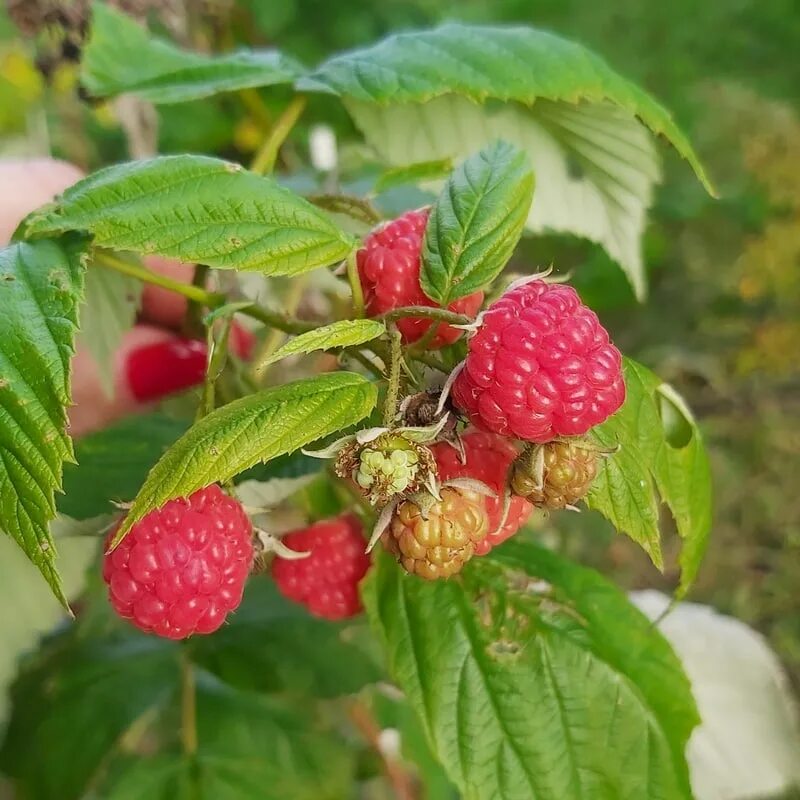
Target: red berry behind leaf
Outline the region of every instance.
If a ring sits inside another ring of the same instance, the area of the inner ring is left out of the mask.
[[[289,599],[306,606],[313,615],[330,620],[337,620],[356,616],[362,609],[357,585],[369,569],[370,559],[365,552],[366,544],[361,523],[355,515],[347,514],[336,518],[319,522],[309,527],[291,532],[282,538],[282,543],[293,550],[310,552],[310,556],[299,559],[287,559],[276,556],[272,564],[272,575],[280,592]]]
[[[583,305],[572,287],[535,280],[507,292],[485,312],[480,328],[469,342],[469,353],[453,387],[452,399],[455,406],[465,412],[476,427],[533,442],[544,443],[556,437],[581,435],[606,419],[622,405],[625,395],[620,354],[593,311]]]
[[[425,210],[408,212],[372,233],[365,241],[364,246],[357,254],[358,271],[365,296],[367,310],[370,316],[377,316],[398,307],[411,306],[440,307],[426,296],[420,285],[421,249],[429,212]],[[397,321],[397,325],[405,343],[412,343],[422,338],[432,324],[430,320],[419,318],[408,318]],[[473,317],[483,301],[483,292],[476,292],[453,302],[447,309]],[[461,336],[461,331],[448,325],[440,324],[430,346],[436,348],[455,342]]]
[[[243,360],[248,361],[253,357],[257,341],[255,336],[252,331],[242,325],[239,321],[234,320],[231,326],[230,335],[230,351]]]
[[[204,379],[207,359],[207,345],[199,340],[175,338],[141,347],[130,354],[127,363],[128,382],[135,399],[141,402],[149,402],[202,383]]]
[[[238,607],[253,560],[252,526],[241,505],[223,492],[218,485],[212,485],[196,492],[188,499],[172,500],[160,509],[151,512],[135,525],[118,546],[104,557],[103,576],[109,588],[110,601],[117,613],[143,631],[172,639],[183,639],[195,633],[209,634],[221,626],[229,612]],[[109,535],[109,543],[116,530]]]
[[[484,555],[518,531],[530,515],[532,506],[525,498],[515,496],[511,498],[505,521],[501,527],[509,468],[518,455],[517,449],[512,441],[499,435],[482,431],[470,430],[461,437],[467,462],[462,462],[459,452],[452,446],[443,442],[436,444],[431,447],[437,462],[440,480],[444,482],[456,478],[469,478],[481,481],[496,493],[497,497],[485,497],[484,501],[489,521],[489,532],[486,538],[475,545],[475,555]]]

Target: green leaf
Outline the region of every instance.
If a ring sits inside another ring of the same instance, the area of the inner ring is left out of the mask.
[[[78,464],[67,464],[64,473],[64,494],[57,499],[58,511],[78,519],[86,519],[113,511],[112,502],[128,502],[136,495],[148,472],[174,441],[186,431],[188,424],[158,413],[124,419],[111,427],[81,438],[76,442],[75,449]]]
[[[664,136],[691,165],[706,188],[711,192],[710,184],[698,159],[687,139],[674,122],[669,112],[643,90],[620,76],[601,58],[581,45],[548,32],[529,27],[502,27],[449,23],[428,31],[411,32],[391,36],[372,46],[333,57],[306,78],[299,79],[298,88],[326,91],[363,102],[391,104],[428,101],[446,94],[460,94],[480,104],[493,97],[505,101],[514,100],[533,106],[539,99],[560,100],[573,104],[610,102],[637,116],[655,133]]]
[[[170,448],[150,472],[117,534],[116,541],[120,541],[135,523],[150,511],[177,497],[185,497],[214,482],[224,482],[259,462],[265,462],[298,449],[314,441],[358,422],[371,412],[377,401],[377,388],[361,376],[353,373],[335,372],[288,384],[244,397],[218,409],[199,421]]]
[[[533,197],[534,177],[525,154],[514,146],[502,141],[496,141],[465,161],[452,173],[431,211],[424,236],[421,279],[421,285],[426,295],[442,306],[489,286],[504,268],[521,236]]]
[[[433,181],[445,178],[449,175],[453,168],[452,159],[440,159],[416,163],[406,166],[389,169],[379,176],[373,187],[377,194],[399,186]]]
[[[16,673],[17,661],[22,654],[35,646],[41,636],[49,631],[66,616],[64,610],[44,583],[37,579],[35,569],[15,543],[9,537],[0,537],[0,607],[10,611],[0,617],[0,736],[4,727],[7,710],[6,690]],[[68,598],[74,598],[84,586],[86,569],[98,555],[98,541],[88,537],[65,537],[75,529],[75,523],[63,517],[57,517],[50,525],[51,534],[58,542],[59,555],[56,564],[62,577],[64,592]]]
[[[236,478],[237,484],[247,481],[258,481],[265,482],[277,478],[292,479],[321,473],[324,467],[323,461],[297,451],[289,455],[282,456],[272,460],[266,464],[257,464],[241,473]]]
[[[157,253],[189,262],[200,262],[213,267],[255,271],[268,275],[295,275],[339,261],[353,249],[354,240],[335,226],[320,210],[270,179],[247,171],[237,164],[203,156],[182,155],[153,158],[109,167],[99,171],[68,188],[58,200],[28,217],[26,233],[29,237],[69,230],[85,230],[92,234],[96,245],[142,253]]]
[[[663,136],[687,159],[706,188],[714,192],[691,146],[668,112],[645,92],[616,73],[605,61],[580,45],[534,28],[445,24],[433,30],[392,36],[376,45],[334,57],[298,83],[301,87],[338,94],[369,142],[388,163],[398,166],[434,159],[463,158],[499,137],[527,152],[537,178],[537,197],[527,221],[531,231],[555,230],[569,232],[598,242],[621,264],[640,298],[646,289],[639,243],[655,183],[660,177],[659,160],[649,131]]]
[[[680,558],[682,573],[679,595],[685,594],[695,577],[706,548],[711,526],[712,493],[709,463],[700,432],[691,414],[678,394],[644,366],[630,359],[625,359],[626,400],[621,409],[607,421],[593,430],[591,435],[601,446],[610,450],[619,449],[603,460],[597,477],[586,499],[587,505],[605,515],[617,528],[641,544],[658,567],[662,567],[658,510],[659,498],[670,508],[684,544]]]
[[[70,402],[70,366],[83,280],[85,239],[72,235],[60,241],[43,240],[33,243],[19,243],[0,250],[0,528],[17,541],[31,561],[36,565],[62,603],[67,604],[55,564],[56,550],[47,526],[56,513],[55,491],[61,489],[63,463],[73,459],[72,445],[66,430],[67,423],[66,408]]]
[[[189,800],[192,796],[192,761],[178,753],[168,753],[145,758],[134,756],[123,760],[115,766],[110,779],[104,787],[104,800]],[[196,794],[193,800],[201,800]]]
[[[298,335],[279,348],[266,360],[262,363],[263,367],[267,366],[290,356],[305,354],[320,350],[330,350],[335,348],[353,346],[368,342],[382,335],[386,331],[384,323],[374,320],[341,320],[320,328]]]
[[[325,735],[315,731],[314,721],[301,714],[294,704],[285,704],[250,693],[239,692],[218,684],[202,683],[198,692],[198,768],[197,784],[205,800],[240,800],[244,798],[257,798],[265,800],[340,800],[351,795],[354,778],[354,764],[352,755],[339,736]]]
[[[290,83],[305,70],[298,62],[276,51],[237,52],[213,56],[181,50],[170,42],[152,36],[129,17],[105,4],[94,3],[91,36],[83,54],[81,80],[84,87],[95,97],[104,98],[128,92],[154,103],[176,103],[210,96],[218,93],[248,88]]]
[[[197,753],[193,759],[171,751],[181,710],[180,648],[177,644],[132,632],[95,640],[71,631],[52,642],[24,668],[14,687],[14,711],[0,755],[0,767],[15,780],[20,796],[49,800],[76,800],[91,796],[120,800],[185,797],[230,800],[253,796],[267,800],[338,800],[346,795],[353,781],[353,757],[342,741],[320,730],[319,722],[298,710],[290,703],[225,686],[201,669],[195,668]],[[154,758],[122,756],[143,741],[162,748]],[[75,748],[75,730],[81,731],[80,747]],[[47,753],[47,769],[42,768],[42,754]]]
[[[391,671],[421,719],[431,746],[463,796],[469,800],[529,800],[533,798],[612,800],[629,797],[687,800],[691,797],[683,752],[689,733],[698,720],[686,678],[665,640],[620,592],[598,575],[534,546],[510,542],[487,558],[474,559],[462,574],[462,582],[425,582],[403,573],[387,556],[380,558],[366,584],[364,595],[370,619],[387,652]]]
[[[353,641],[354,626],[315,619],[303,608],[282,598],[271,580],[249,581],[242,606],[213,637],[199,637],[193,645],[193,656],[197,663],[229,684],[243,690],[270,693],[290,692],[295,695],[310,695],[323,698],[332,698],[354,693],[383,677],[381,671]]]
[[[132,328],[139,307],[143,285],[140,281],[118,272],[97,267],[88,270],[85,280],[84,301],[80,311],[81,329],[78,339],[79,346],[90,352],[97,367],[101,385],[107,396],[112,398],[114,391],[114,357],[125,333]]]
[[[146,636],[101,641],[63,635],[24,668],[13,689],[13,712],[0,755],[0,768],[23,788],[20,796],[34,797],[38,800],[77,800],[82,797],[102,763],[128,728],[150,709],[166,705],[176,691],[179,677],[177,646],[173,643]],[[47,766],[43,768],[42,753],[47,753]],[[80,746],[75,746],[76,732],[80,732]]]
[[[142,759],[126,759],[101,795],[108,800],[171,800],[176,797],[197,800],[337,800],[350,796],[354,779],[354,759],[340,739],[318,734],[313,727],[313,721],[277,702],[257,695],[239,692],[204,679],[197,688],[197,713],[198,751],[194,761],[179,752]]]

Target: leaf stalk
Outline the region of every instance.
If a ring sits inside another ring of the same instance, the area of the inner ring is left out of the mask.
[[[251,171],[258,174],[266,175],[273,172],[279,151],[292,129],[304,111],[307,101],[304,96],[298,95],[288,105],[275,123],[270,133],[256,154],[250,167]]]

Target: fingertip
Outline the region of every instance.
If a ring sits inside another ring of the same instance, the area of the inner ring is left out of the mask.
[[[84,174],[79,168],[67,162],[48,158],[37,158],[33,159],[0,159],[0,244],[7,244],[21,221],[31,212],[52,200],[54,196],[82,178]]]
[[[132,359],[136,362],[136,354],[143,350],[147,352],[155,347],[166,346],[179,339],[174,333],[148,325],[138,325],[125,333],[113,363],[113,391],[110,397],[101,379],[100,371],[90,352],[84,347],[80,347],[72,362],[73,405],[69,409],[70,432],[73,437],[79,437],[103,428],[127,415],[147,408],[147,403],[138,397],[131,384],[130,375],[130,364]]]
[[[177,293],[148,283],[143,289],[141,309],[142,317],[149,322],[171,328],[176,329],[180,328],[186,314],[188,302],[186,298]],[[191,283],[194,273],[194,266],[157,255],[152,255],[144,257],[144,265],[154,272],[184,283]]]

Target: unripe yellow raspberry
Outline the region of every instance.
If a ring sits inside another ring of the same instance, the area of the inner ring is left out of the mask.
[[[536,445],[523,452],[513,465],[511,485],[513,493],[525,498],[536,506],[552,509],[561,509],[574,504],[586,496],[597,474],[598,456],[597,449],[584,439],[572,440],[558,440],[542,445]]]
[[[476,545],[486,538],[489,531],[488,519],[483,496],[473,491],[452,487],[446,487],[441,490],[441,500],[417,497],[403,501],[396,509],[382,540],[386,549],[396,557],[406,571],[428,580],[446,578],[458,573],[475,552]]]

